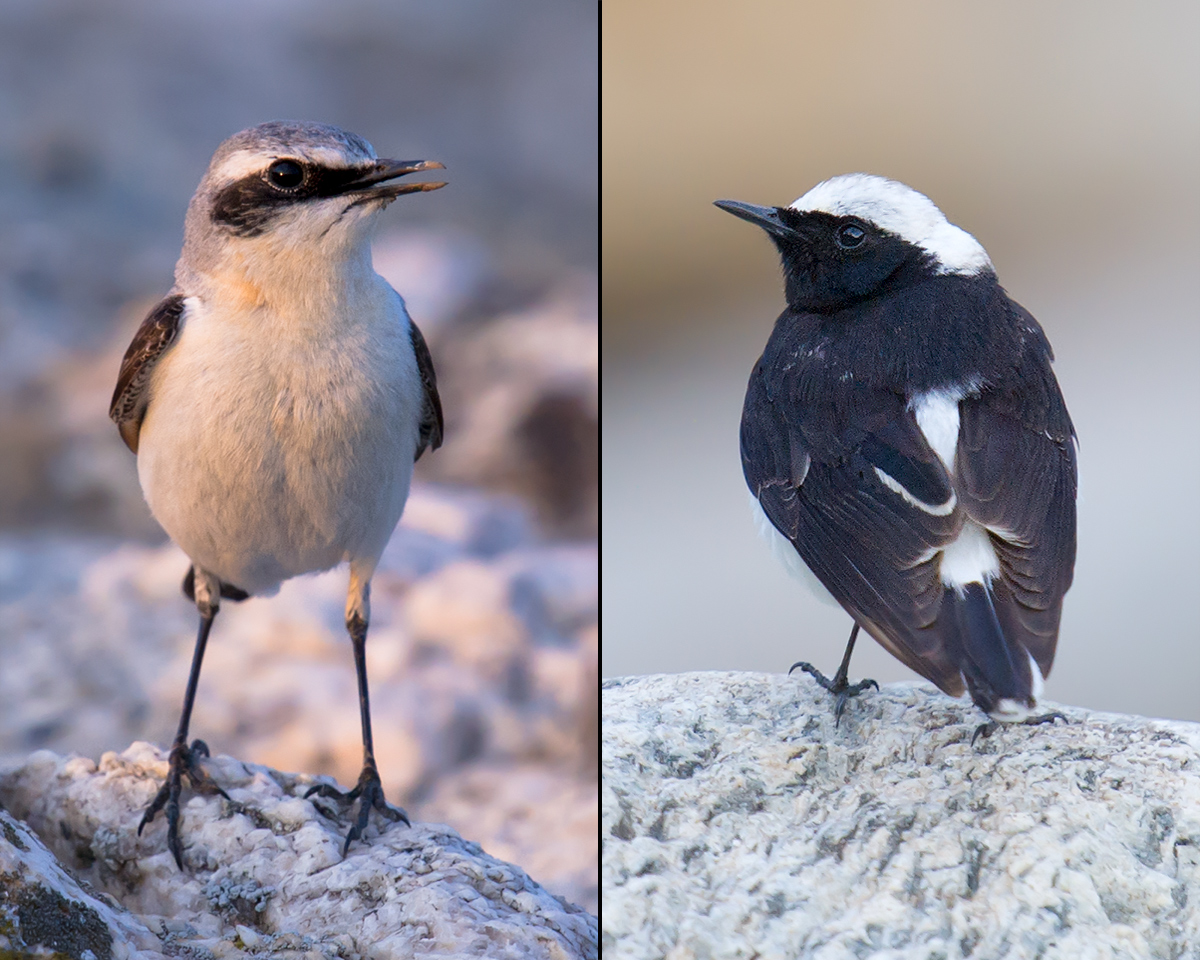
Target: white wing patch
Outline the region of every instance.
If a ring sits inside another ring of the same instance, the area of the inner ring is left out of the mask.
[[[932,505],[920,500],[911,494],[901,483],[877,466],[873,468],[880,480],[887,488],[900,495],[905,501],[926,513],[935,516],[946,516],[953,512],[957,504],[957,498],[953,491],[945,503],[938,505]]]
[[[963,397],[975,391],[974,385],[967,384],[930,390],[913,396],[908,405],[913,412],[919,428],[932,449],[941,460],[948,473],[953,477],[960,422],[959,403]]]
[[[983,246],[967,232],[949,222],[935,204],[921,193],[899,182],[872,175],[858,173],[834,177],[817,185],[791,205],[792,209],[803,212],[819,211],[838,216],[854,216],[867,221],[921,248],[936,259],[942,274],[975,275],[993,266]]]

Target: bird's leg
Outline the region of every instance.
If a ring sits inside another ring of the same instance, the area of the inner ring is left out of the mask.
[[[346,625],[353,647],[358,685],[362,731],[364,765],[356,786],[346,793],[326,784],[315,785],[306,792],[306,798],[315,795],[331,798],[346,804],[359,800],[359,812],[355,822],[347,834],[343,850],[343,857],[347,853],[351,842],[360,838],[368,823],[370,811],[374,809],[393,822],[401,821],[410,826],[406,811],[387,803],[374,756],[365,655],[365,648],[369,617],[369,576],[362,577],[352,564],[350,587],[346,616]]]
[[[1070,722],[1062,712],[1055,711],[1044,715],[1028,717],[1020,721],[1006,722],[991,720],[981,724],[977,727],[971,739],[972,747],[980,737],[986,739],[1001,726],[1008,726],[1023,725],[1032,726],[1050,723],[1060,719],[1065,723]]]
[[[187,742],[188,730],[204,654],[210,630],[219,606],[219,584],[216,578],[202,570],[193,580],[189,570],[189,582],[194,588],[195,602],[200,615],[200,624],[178,729],[169,754],[169,768],[166,780],[145,812],[136,832],[140,836],[145,826],[153,820],[159,810],[165,806],[168,829],[168,846],[179,868],[183,871],[182,848],[178,832],[180,796],[183,776],[187,776],[194,789],[204,792],[215,792],[229,800],[228,796],[201,768],[199,758],[209,756],[208,746],[199,738],[188,747]]]
[[[835,726],[840,724],[840,720],[849,698],[860,694],[870,687],[878,688],[877,682],[872,679],[866,679],[854,684],[849,684],[848,679],[849,664],[859,630],[859,625],[856,621],[853,626],[841,664],[832,680],[826,677],[811,663],[802,661],[796,663],[788,670],[789,675],[798,668],[809,674],[824,688],[835,695]]]

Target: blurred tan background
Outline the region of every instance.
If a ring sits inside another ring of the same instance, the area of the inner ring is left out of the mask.
[[[745,381],[783,304],[778,258],[765,235],[710,206],[718,197],[783,206],[828,176],[860,170],[897,178],[922,191],[987,248],[1004,286],[1041,321],[1057,353],[1056,369],[1080,438],[1079,555],[1047,697],[1092,708],[1200,720],[1200,627],[1194,614],[1199,580],[1200,342],[1200,57],[1200,8],[1188,3],[831,3],[609,0],[602,23],[603,503],[602,609],[606,628],[601,670],[605,676],[700,669],[784,670],[801,657],[834,671],[850,627],[846,614],[820,604],[780,569],[754,531],[740,467],[737,433]],[[884,682],[913,676],[873,642],[858,645],[851,674]]]

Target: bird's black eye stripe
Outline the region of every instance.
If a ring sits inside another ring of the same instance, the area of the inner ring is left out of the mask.
[[[277,160],[268,167],[265,177],[268,183],[273,187],[280,190],[291,191],[297,188],[305,181],[305,171],[301,164],[294,160],[284,158]]]
[[[370,167],[330,168],[279,157],[261,172],[251,174],[226,186],[214,196],[211,216],[213,221],[229,228],[237,235],[247,237],[260,235],[275,216],[292,205],[313,199],[340,195],[353,188]]]
[[[859,223],[851,221],[841,225],[835,232],[835,241],[840,248],[849,250],[861,246],[866,239],[867,235],[866,229]]]

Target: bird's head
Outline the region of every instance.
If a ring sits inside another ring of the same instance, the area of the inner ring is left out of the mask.
[[[796,308],[819,312],[832,311],[895,287],[940,274],[977,275],[993,268],[984,248],[971,235],[950,223],[928,197],[898,182],[866,174],[848,174],[822,182],[788,207],[757,206],[736,201],[716,201],[717,206],[766,230],[782,255],[788,304]]]
[[[379,159],[368,141],[333,126],[309,122],[274,121],[249,128],[227,139],[217,150],[190,204],[185,231],[185,252],[200,268],[230,256],[241,257],[254,254],[293,257],[303,261],[317,256],[335,261],[366,245],[372,223],[380,211],[401,194],[434,190],[446,185],[441,182],[397,182],[399,177],[444,167],[440,162]]]

